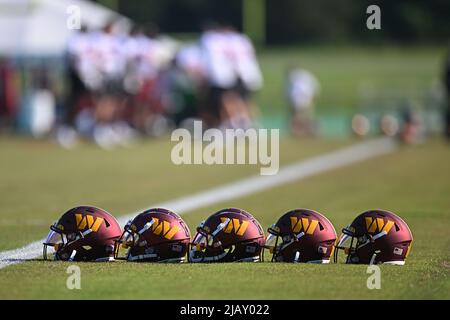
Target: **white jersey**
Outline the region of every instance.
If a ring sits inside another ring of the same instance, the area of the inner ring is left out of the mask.
[[[228,30],[226,31],[210,31],[205,33],[201,39],[201,43],[204,53],[206,67],[210,81],[214,85],[223,88],[229,88],[235,86],[238,80],[242,80],[244,84],[248,89],[253,90],[259,89],[262,85],[262,76],[253,47],[249,38],[242,34]]]
[[[178,66],[182,69],[188,72],[192,72],[197,74],[206,75],[206,66],[203,54],[203,52],[198,44],[191,44],[183,47],[179,50],[176,57]]]
[[[156,76],[158,71],[158,67],[156,59],[156,47],[157,45],[154,40],[149,38],[144,35],[139,35],[137,36],[128,38],[125,44],[125,48],[124,49],[126,58],[130,66],[133,73],[141,79],[151,79]]]
[[[234,52],[233,57],[234,58],[233,62],[236,74],[243,82],[246,87],[251,90],[257,90],[261,88],[263,84],[263,78],[256,56],[254,48],[249,38],[243,34],[235,32],[229,32],[228,36],[229,44],[232,48]]]
[[[217,31],[208,31],[203,34],[200,41],[203,50],[207,72],[210,83],[214,86],[222,88],[232,88],[236,83],[237,79],[237,75],[234,68],[232,56],[233,55],[233,51],[229,43],[225,33]]]
[[[313,74],[305,70],[297,69],[290,72],[288,78],[288,88],[287,92],[288,96],[293,108],[297,110],[301,110],[305,109],[310,108],[313,104],[314,97],[318,94],[320,87],[318,81]]]
[[[115,35],[106,33],[101,33],[98,38],[96,46],[97,49],[101,58],[100,63],[100,69],[106,78],[119,78],[124,76],[127,60],[126,53],[124,49],[125,39]]]
[[[98,33],[76,33],[69,39],[67,51],[70,56],[75,69],[83,83],[89,88],[94,89],[98,89],[101,83],[101,72],[100,67],[101,57],[97,47]]]

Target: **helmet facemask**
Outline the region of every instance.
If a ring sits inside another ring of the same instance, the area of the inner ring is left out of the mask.
[[[221,242],[215,240],[215,236],[221,231],[223,230],[229,221],[227,220],[219,225],[212,233],[208,232],[208,228],[205,228],[205,221],[202,221],[197,228],[197,233],[194,238],[190,245],[188,258],[190,262],[211,262],[218,261],[224,258],[227,254],[227,253],[222,246]]]
[[[127,224],[125,225],[124,230],[119,240],[115,241],[115,248],[114,250],[116,259],[126,260],[130,261],[149,260],[156,260],[158,257],[158,255],[150,250],[150,247],[146,240],[141,237],[144,232],[151,228],[154,222],[153,218],[143,226],[140,230],[136,230],[136,226],[132,224],[132,220],[129,220]],[[126,249],[126,253],[124,257],[120,257],[120,248]],[[137,251],[141,254],[136,254]]]
[[[43,256],[44,260],[50,260],[48,253],[48,246],[53,248],[53,255],[54,260],[66,260],[73,261],[77,252],[77,251],[69,248],[74,245],[77,240],[83,239],[85,235],[89,234],[92,231],[89,229],[84,232],[83,233],[79,231],[77,232],[65,233],[62,225],[56,223],[50,226],[50,231],[47,236],[43,249]]]
[[[293,233],[285,235],[281,235],[278,228],[274,223],[268,230],[269,235],[267,237],[265,243],[265,248],[269,250],[272,255],[271,262],[283,261],[282,255],[284,251],[290,246],[301,239],[305,234],[304,232],[300,232],[297,234]],[[299,262],[301,251],[296,251],[293,262]]]
[[[330,262],[330,256],[332,255],[336,238],[336,233],[334,227],[331,223],[325,216],[318,212],[310,209],[298,208],[289,211],[285,213],[273,224],[267,229],[268,235],[265,242],[265,249],[269,250],[272,262],[307,263],[325,264]]]
[[[190,245],[188,258],[190,262],[215,262],[219,261],[226,262],[231,262],[235,261],[240,262],[256,262],[262,260],[260,246],[257,245],[254,240],[243,241],[226,247],[223,246],[221,241],[217,237],[229,223],[230,219],[228,218],[218,225],[214,231],[210,232],[209,228],[205,226],[205,220],[197,227],[197,233]],[[237,259],[235,258],[239,253],[242,254],[243,258]],[[252,254],[258,252],[258,254],[252,256]],[[242,250],[245,252],[238,252]]]
[[[114,255],[116,259],[122,260],[135,261],[160,262],[185,262],[185,257],[179,257],[178,253],[183,251],[183,244],[178,244],[179,241],[169,241],[155,245],[147,242],[143,235],[145,232],[151,228],[155,221],[152,219],[144,225],[141,229],[137,230],[135,225],[132,224],[132,220],[128,221],[120,238],[115,241]],[[167,252],[176,252],[172,258],[166,258],[162,259],[160,253],[163,249]],[[121,248],[126,249],[126,254],[121,257],[120,252]]]
[[[345,263],[350,264],[373,264],[377,262],[377,256],[380,252],[374,248],[374,244],[375,240],[387,234],[386,232],[381,232],[374,236],[368,233],[365,233],[359,236],[356,233],[355,228],[350,225],[342,229],[342,233],[337,242],[335,247],[334,256],[334,262],[336,263],[338,259],[339,250],[343,250],[346,257]],[[345,245],[350,242],[349,246]]]
[[[137,243],[138,237],[136,237],[134,232],[130,228],[132,220],[129,220],[125,226],[120,238],[114,241],[114,258],[120,260],[127,260],[128,254],[129,249]],[[124,255],[126,256],[121,256],[121,249],[124,249],[128,252]]]
[[[57,222],[52,225],[43,246],[43,256],[45,260],[50,259],[50,252],[53,256],[53,260],[80,261],[113,261],[114,240],[118,238],[122,232],[115,218],[105,210],[90,206],[78,206],[66,211]]]

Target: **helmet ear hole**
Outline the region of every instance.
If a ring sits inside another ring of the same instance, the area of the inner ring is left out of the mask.
[[[107,228],[110,227],[110,222],[109,224],[108,220],[104,219],[106,220],[104,220]]]
[[[396,224],[398,223],[393,224],[395,225],[396,232],[400,231],[400,227]]]

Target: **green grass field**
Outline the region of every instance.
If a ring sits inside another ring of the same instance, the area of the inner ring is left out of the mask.
[[[286,110],[285,99],[282,95],[285,82],[286,70],[291,66],[299,66],[308,70],[315,74],[321,85],[321,92],[317,102],[317,110],[322,113],[337,112],[347,112],[357,110],[365,101],[365,94],[369,92],[381,98],[389,97],[396,104],[403,103],[409,99],[420,103],[423,96],[429,94],[443,78],[443,71],[447,48],[443,47],[397,47],[386,46],[366,47],[340,47],[327,46],[323,47],[279,48],[265,50],[258,54],[265,81],[264,89],[256,97],[259,105],[266,114],[277,114],[282,110]]]
[[[82,274],[82,290],[67,290],[66,285],[68,263],[33,261],[0,269],[0,298],[47,298],[70,299],[76,298],[227,299],[260,299],[347,298],[362,299],[397,298],[430,299],[449,298],[450,244],[450,197],[450,182],[448,178],[450,149],[443,141],[433,140],[424,145],[401,148],[394,153],[309,178],[304,180],[186,214],[184,218],[192,230],[203,219],[218,209],[229,206],[242,207],[253,213],[266,228],[287,210],[296,207],[314,208],[326,214],[338,230],[350,222],[359,213],[370,208],[385,208],[396,212],[408,222],[414,235],[414,245],[406,266],[382,266],[382,290],[370,290],[366,288],[366,267],[339,264],[321,265],[307,265],[272,263],[185,265],[140,264],[119,262],[106,264],[94,263],[79,263]],[[106,208],[118,216],[155,202],[190,193],[255,173],[255,168],[234,166],[178,168],[168,163],[166,157],[170,144],[159,141],[148,142],[135,149],[109,152],[103,152],[86,145],[77,151],[63,151],[44,141],[38,146],[27,141],[1,141],[1,169],[1,249],[14,248],[45,236],[48,226],[64,209],[82,203],[90,203]],[[281,151],[284,164],[340,147],[353,142],[339,140],[297,141],[284,138]]]
[[[68,263],[58,262],[30,261],[0,269],[0,299],[129,299],[348,299],[450,299],[450,161],[450,149],[448,143],[436,138],[418,146],[401,147],[393,153],[341,168],[255,194],[187,213],[183,217],[193,232],[200,221],[219,209],[230,206],[241,207],[254,214],[265,229],[287,210],[297,207],[311,208],[320,211],[330,219],[338,232],[358,214],[368,209],[383,208],[397,213],[407,221],[414,235],[413,248],[405,266],[382,266],[382,289],[368,290],[366,267],[340,264],[308,265],[273,263],[258,263],[183,265],[121,263],[81,263],[81,290],[68,290],[66,284]],[[259,166],[174,166],[170,160],[171,143],[168,137],[142,142],[135,147],[105,152],[87,143],[73,150],[64,150],[49,141],[35,141],[25,138],[0,136],[0,251],[14,249],[45,237],[49,227],[66,209],[82,204],[97,205],[120,217],[153,204],[201,191],[259,173]],[[439,76],[442,53],[441,49],[351,49],[302,48],[285,50],[267,50],[260,56],[265,78],[265,89],[256,97],[266,115],[281,114],[285,107],[282,95],[283,72],[290,63],[299,63],[317,74],[322,83],[322,94],[318,106],[320,111],[346,112],[358,107],[358,88],[373,85],[380,90],[392,90],[406,96],[417,88],[428,88]],[[280,166],[360,142],[350,138],[294,140],[283,136],[280,147]]]

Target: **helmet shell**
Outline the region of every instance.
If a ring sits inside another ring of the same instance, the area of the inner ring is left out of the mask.
[[[111,257],[113,252],[114,243],[120,236],[122,232],[120,226],[115,218],[110,213],[103,209],[92,206],[79,206],[66,211],[56,223],[50,228],[53,230],[66,236],[69,241],[56,252],[57,257],[64,260],[68,259],[76,251],[75,256],[71,258],[76,261],[84,260],[89,261]]]
[[[275,247],[274,260],[288,262],[317,262],[319,263],[328,262],[332,253],[336,237],[336,232],[334,227],[330,221],[322,214],[313,210],[300,208],[289,211],[279,218],[275,225],[269,228],[269,232],[276,236],[280,237],[280,247],[278,251]]]
[[[133,259],[149,261],[164,261],[173,260],[182,261],[187,252],[190,240],[190,232],[188,227],[182,218],[175,213],[167,209],[159,208],[152,208],[139,214],[127,225],[126,229],[138,238],[136,244],[129,249],[128,260]]]
[[[219,211],[210,216],[204,223],[204,229],[212,232],[222,223],[229,219],[228,223],[222,231],[217,234],[215,238],[222,243],[225,248],[240,242],[256,239],[257,240],[264,236],[263,230],[260,224],[251,214],[244,210],[236,208],[228,208]]]
[[[200,262],[213,261],[222,261],[226,262],[237,261],[259,261],[262,250],[264,246],[264,232],[259,222],[251,214],[244,210],[237,208],[227,208],[218,211],[206,219],[197,229],[197,233],[194,238],[193,245],[198,247],[197,239],[208,239],[204,248],[203,257]],[[198,262],[194,259],[191,259],[192,262]]]
[[[409,253],[413,237],[410,229],[406,222],[397,215],[387,210],[375,209],[377,210],[369,210],[364,212],[355,218],[348,229],[353,232],[359,243],[363,243],[367,239],[371,240],[369,244],[357,249],[351,262],[362,263],[369,264],[375,252],[376,256],[374,263],[396,263],[405,261]]]

